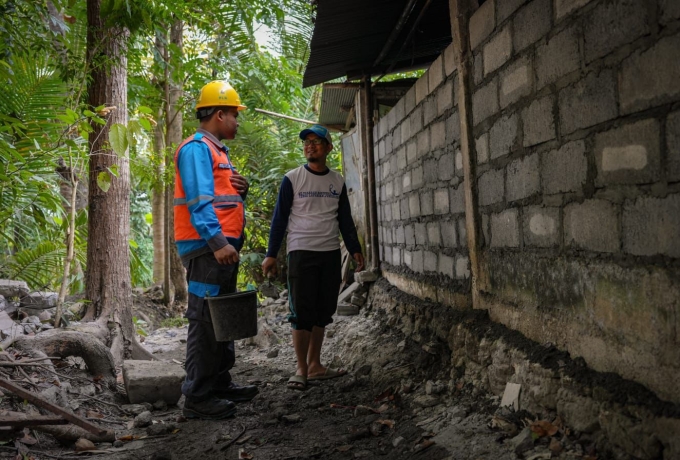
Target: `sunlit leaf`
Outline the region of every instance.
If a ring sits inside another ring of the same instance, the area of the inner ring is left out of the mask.
[[[100,189],[104,192],[106,193],[109,189],[111,185],[112,178],[110,173],[107,171],[101,171],[97,176],[97,184]]]
[[[117,155],[122,156],[124,155],[128,148],[127,130],[125,126],[121,124],[113,124],[110,129],[109,136],[109,141],[113,150]]]

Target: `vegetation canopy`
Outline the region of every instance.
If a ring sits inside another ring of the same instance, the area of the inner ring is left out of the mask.
[[[168,218],[154,206],[154,200],[164,194],[175,172],[171,160],[177,141],[165,136],[169,126],[181,119],[182,138],[197,128],[193,107],[200,87],[214,79],[227,79],[237,90],[248,109],[241,114],[238,138],[228,143],[238,170],[251,181],[247,205],[247,239],[242,255],[241,287],[260,280],[259,267],[265,253],[271,216],[282,175],[304,159],[297,135],[302,125],[288,120],[268,117],[251,110],[256,107],[305,119],[315,119],[317,89],[302,89],[301,75],[308,54],[312,9],[307,2],[295,0],[202,0],[186,1],[124,0],[0,0],[0,215],[0,277],[26,281],[32,289],[57,290],[65,284],[71,293],[83,292],[88,261],[87,250],[89,223],[87,177],[95,177],[98,190],[104,194],[124,178],[119,160],[108,161],[109,165],[90,172],[92,156],[111,155],[128,161],[130,187],[129,240],[131,286],[146,287],[163,281],[153,267],[158,257],[153,224]],[[105,54],[105,40],[124,30],[127,106],[121,107],[105,102],[95,107],[88,96],[97,68],[118,64],[118,57]],[[101,42],[87,44],[88,7],[96,3],[103,19]],[[111,123],[111,114],[123,112],[126,122]],[[170,33],[179,26],[180,40]]]

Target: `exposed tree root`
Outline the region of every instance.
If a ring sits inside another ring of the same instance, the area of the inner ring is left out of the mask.
[[[13,347],[27,354],[34,354],[37,349],[49,356],[56,356],[64,358],[71,356],[81,357],[92,375],[100,377],[102,383],[112,390],[116,388],[116,372],[113,357],[107,347],[90,334],[81,332],[58,330],[54,330],[40,333],[34,337],[25,336],[16,338]]]
[[[95,443],[106,442],[112,442],[116,440],[115,432],[111,430],[107,430],[105,434],[100,436],[89,432],[75,425],[41,425],[32,428],[34,429],[51,435],[61,442],[74,442],[81,438],[87,439]]]
[[[137,360],[158,360],[158,358],[156,357],[146,349],[135,339],[134,339],[130,345],[130,350],[131,358]]]

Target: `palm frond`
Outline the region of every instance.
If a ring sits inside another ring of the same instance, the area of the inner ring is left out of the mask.
[[[7,271],[11,279],[22,280],[27,282],[29,286],[35,289],[41,289],[47,287],[53,288],[53,280],[58,279],[63,266],[63,261],[65,257],[65,248],[64,244],[50,241],[43,241],[34,248],[26,249],[15,254],[9,262]]]

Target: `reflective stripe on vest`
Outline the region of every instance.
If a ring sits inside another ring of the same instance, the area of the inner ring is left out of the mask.
[[[191,223],[191,217],[188,207],[202,200],[211,201],[216,216],[222,228],[222,232],[226,238],[241,239],[245,223],[245,217],[243,200],[230,181],[233,167],[229,161],[229,168],[218,167],[224,163],[225,153],[204,136],[197,140],[194,134],[183,141],[177,149],[174,156],[176,177],[174,199],[174,221],[175,241],[184,241],[197,240],[202,239]],[[214,188],[215,196],[201,195],[187,202],[177,163],[180,150],[191,141],[201,141],[208,147],[212,157]]]

